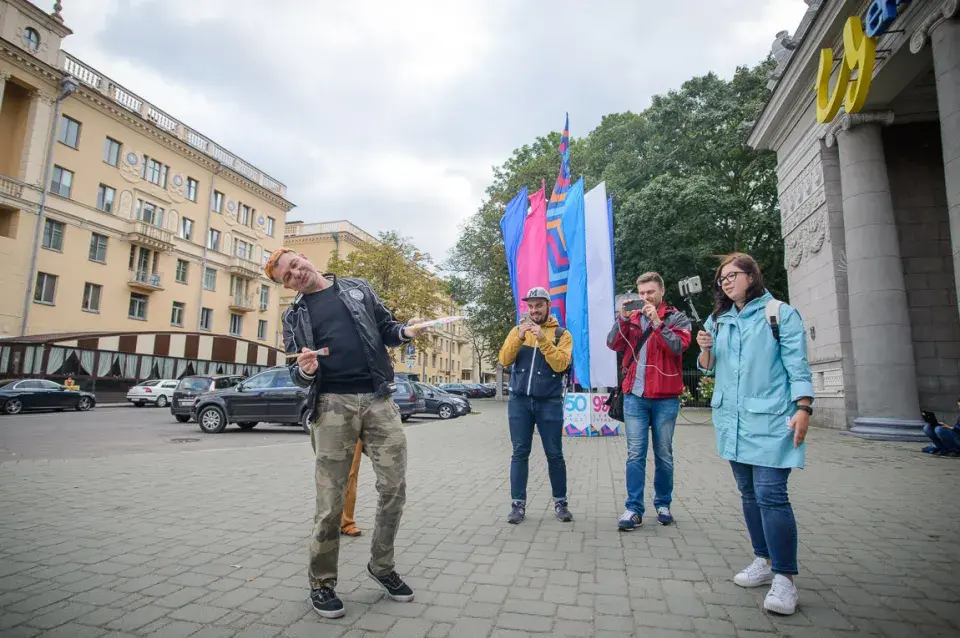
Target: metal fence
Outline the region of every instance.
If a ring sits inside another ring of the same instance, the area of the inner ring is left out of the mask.
[[[687,399],[684,404],[684,407],[698,408],[706,408],[710,407],[710,400],[712,395],[712,391],[708,394],[701,393],[700,385],[701,379],[707,376],[696,369],[683,370],[683,382],[692,397]]]

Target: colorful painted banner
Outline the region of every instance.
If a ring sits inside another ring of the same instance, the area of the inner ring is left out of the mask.
[[[541,189],[529,197],[530,207],[524,222],[523,233],[516,259],[517,276],[518,284],[517,289],[518,293],[517,297],[522,297],[531,289],[535,287],[549,288],[549,281],[547,259],[546,220],[546,204],[545,185],[542,183]],[[527,311],[527,303],[519,299],[517,305],[521,314]]]
[[[571,185],[569,142],[569,115],[567,114],[564,128],[558,149],[561,154],[561,165],[546,212],[547,239],[548,245],[549,289],[551,297],[551,311],[557,318],[561,326],[566,326],[566,298],[569,263],[566,243],[561,225],[567,193]]]
[[[611,418],[608,413],[608,408],[605,404],[608,394],[580,393],[568,393],[565,398],[564,409],[564,432],[566,436],[581,437],[620,436],[622,423]]]

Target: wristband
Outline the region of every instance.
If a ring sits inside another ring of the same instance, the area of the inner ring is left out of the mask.
[[[812,407],[805,405],[798,405],[796,409],[801,410],[807,412],[808,414],[812,416],[814,412]]]

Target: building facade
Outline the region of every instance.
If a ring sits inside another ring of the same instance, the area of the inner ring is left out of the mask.
[[[936,411],[942,420],[952,420],[960,387],[960,318],[957,289],[960,260],[960,24],[957,0],[886,1],[882,0],[807,0],[808,10],[795,33],[779,32],[772,51],[779,64],[771,77],[772,96],[754,124],[749,145],[777,152],[782,222],[791,300],[804,316],[814,380],[818,422],[870,438],[919,439],[920,409]]]
[[[391,350],[396,371],[417,375],[421,381],[433,384],[476,380],[476,371],[471,377],[472,364],[471,345],[463,323],[454,323],[431,331],[428,337],[431,345],[419,351],[408,348]],[[286,225],[284,245],[304,255],[320,269],[324,269],[335,254],[344,259],[366,243],[378,241],[375,237],[349,222],[341,221],[310,223],[291,221]],[[437,301],[437,315],[458,315],[462,309],[448,296],[440,295]],[[282,290],[281,301],[284,307],[294,300],[295,294],[292,290]]]
[[[67,332],[192,333],[227,336],[276,349],[279,331],[279,288],[262,275],[263,257],[281,244],[286,214],[292,207],[284,185],[61,49],[61,41],[71,33],[57,13],[48,15],[26,0],[0,0],[0,256],[5,266],[0,273],[0,336],[6,338]],[[61,115],[54,120],[62,80],[68,76],[77,79],[78,89],[60,102]],[[49,188],[37,249],[33,245],[46,172]],[[34,249],[36,274],[28,281]]]

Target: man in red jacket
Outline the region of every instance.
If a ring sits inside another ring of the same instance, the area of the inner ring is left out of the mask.
[[[655,458],[654,501],[658,522],[664,526],[674,522],[670,509],[674,482],[673,452],[672,447],[674,431],[679,410],[679,396],[683,393],[682,355],[691,342],[691,323],[684,314],[664,302],[664,281],[658,273],[648,272],[637,278],[637,289],[643,306],[638,310],[629,310],[621,303],[620,315],[608,336],[607,345],[613,350],[624,353],[623,362],[624,378],[622,386],[627,444],[626,478],[627,496],[624,512],[618,522],[618,530],[630,531],[642,525],[648,433],[652,433]]]

